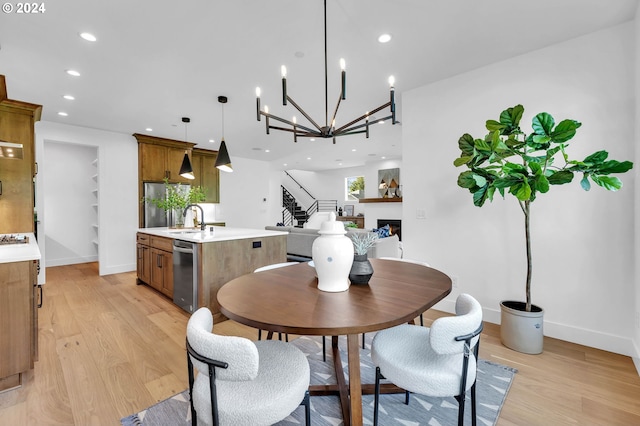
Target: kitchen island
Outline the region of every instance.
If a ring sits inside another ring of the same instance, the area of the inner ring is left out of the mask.
[[[20,386],[22,382],[22,374],[33,368],[34,363],[37,359],[38,327],[37,313],[39,296],[38,292],[37,277],[41,255],[35,237],[33,233],[16,234],[0,234],[0,391],[11,389]]]
[[[192,228],[139,228],[137,235],[137,272],[138,282],[146,284],[157,290],[180,305],[178,295],[185,292],[180,283],[185,279],[181,271],[174,275],[174,268],[181,268],[178,253],[179,247],[174,251],[175,240],[187,243],[193,247],[193,285],[196,290],[193,306],[181,307],[190,312],[200,307],[206,306],[213,312],[215,321],[222,321],[226,319],[221,313],[217,301],[217,290],[227,282],[242,275],[253,272],[258,267],[286,261],[286,232],[255,229],[207,226],[205,231]]]

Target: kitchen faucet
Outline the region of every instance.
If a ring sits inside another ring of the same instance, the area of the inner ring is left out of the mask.
[[[203,209],[200,205],[196,204],[190,204],[185,207],[185,209],[183,213],[183,217],[186,217],[187,211],[188,213],[189,208],[194,207],[198,207],[200,210],[201,214],[201,218],[200,227],[201,231],[205,231],[206,227],[206,225],[204,219],[204,213]]]

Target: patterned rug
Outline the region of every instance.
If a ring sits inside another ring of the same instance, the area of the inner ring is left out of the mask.
[[[454,398],[431,398],[415,394],[411,394],[411,400],[408,406],[404,404],[404,394],[387,394],[380,397],[379,425],[383,426],[443,426],[457,424],[458,403]],[[518,370],[481,359],[478,363],[477,390],[478,425],[495,425],[516,371]],[[191,420],[188,389],[181,393],[121,420],[122,426],[146,426],[191,425]],[[311,370],[311,384],[320,384],[335,383],[330,347],[330,339],[327,339],[327,362],[322,361],[322,342],[320,337],[301,337],[290,342],[307,354]],[[311,401],[311,421],[313,425],[324,426],[338,426],[343,424],[339,403],[337,396],[312,396]],[[375,383],[375,369],[370,358],[370,343],[374,333],[367,333],[366,338],[366,349],[360,349],[362,383]],[[300,406],[287,418],[276,424],[279,426],[304,425],[304,407]],[[363,407],[364,425],[372,424],[373,412],[373,395],[363,395]],[[346,337],[341,337],[339,343],[344,372],[348,373],[346,346]],[[465,424],[471,424],[469,398],[465,410]]]

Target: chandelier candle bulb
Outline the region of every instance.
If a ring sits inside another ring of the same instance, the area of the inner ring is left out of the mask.
[[[257,120],[257,121],[261,121],[260,106],[260,97],[261,91],[259,87],[256,87],[256,98],[257,98],[256,102]]]
[[[345,61],[342,57],[340,60],[341,74],[341,81],[342,91],[341,96],[342,100],[346,100],[346,65]]]
[[[281,67],[282,81],[283,101],[283,106],[287,106],[287,98],[286,79],[286,72],[287,74],[286,68],[283,64]]]

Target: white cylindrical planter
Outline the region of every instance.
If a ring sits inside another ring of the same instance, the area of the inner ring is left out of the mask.
[[[532,311],[528,313],[525,309],[525,303],[516,301],[503,301],[500,303],[501,311],[501,341],[504,346],[522,353],[531,354],[540,354],[543,350],[543,318],[544,312],[542,308],[532,305]]]
[[[312,247],[312,256],[318,279],[318,289],[327,292],[340,292],[348,290],[350,283],[348,278],[354,258],[354,249],[351,240],[345,236],[346,232],[343,222],[336,221],[335,213],[331,212],[329,216],[329,220],[322,223],[319,232],[320,236],[314,240]]]

